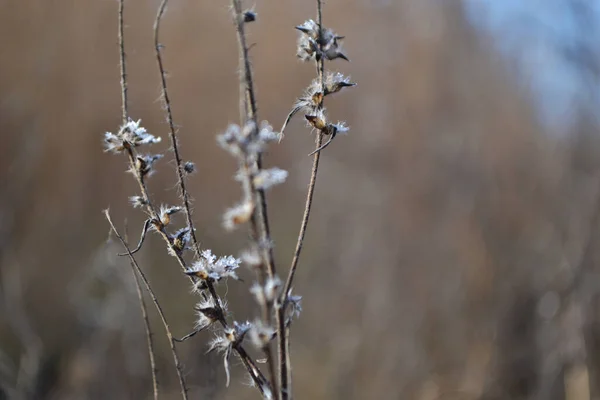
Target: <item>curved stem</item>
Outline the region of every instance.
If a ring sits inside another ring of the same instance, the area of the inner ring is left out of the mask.
[[[161,78],[161,85],[162,97],[164,101],[169,129],[169,134],[173,150],[176,163],[177,175],[178,182],[184,206],[188,226],[190,230],[191,237],[194,244],[197,258],[201,258],[200,246],[197,240],[191,215],[191,211],[189,198],[189,194],[186,187],[181,155],[178,144],[175,127],[173,120],[171,103],[167,88],[166,75],[163,62],[162,54],[161,50],[162,46],[159,41],[159,35],[160,23],[166,7],[168,0],[163,0],[160,5],[158,11],[154,24],[154,40],[157,62]]]
[[[183,371],[183,367],[180,361],[177,351],[175,347],[175,342],[171,330],[161,306],[155,294],[152,289],[148,280],[132,253],[130,248],[116,228],[111,218],[108,210],[105,210],[104,213],[115,235],[120,241],[126,251],[135,270],[135,271],[142,281],[152,300],[166,332],[167,337],[169,341],[171,351],[174,361],[179,382],[181,390],[181,395],[184,400],[188,399],[187,394],[188,390]]]
[[[289,327],[285,323],[285,313],[287,305],[287,297],[290,292],[302,249],[310,215],[318,171],[320,156],[320,151],[323,139],[323,134],[321,130],[317,134],[315,147],[313,163],[304,212],[298,237],[293,259],[279,302],[279,307],[277,312],[279,361],[280,366],[281,400],[288,400],[291,396],[291,384],[292,380],[291,369],[291,361],[289,351]],[[321,92],[325,94],[324,79],[324,59],[321,55],[323,52],[323,47],[321,35],[323,30],[322,15],[322,0],[317,0],[317,21],[319,28],[319,54],[316,58],[316,65]],[[317,108],[322,109],[325,96],[321,96]]]

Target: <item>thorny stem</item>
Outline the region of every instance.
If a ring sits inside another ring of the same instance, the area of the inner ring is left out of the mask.
[[[124,21],[123,17],[124,5],[124,0],[119,0],[118,23],[118,36],[120,55],[120,72],[121,76],[120,83],[121,87],[122,109],[122,120],[123,124],[127,123],[128,117],[128,101],[127,92],[128,88],[127,83],[126,66],[126,62],[125,60],[126,56],[124,44]]]
[[[241,122],[252,122],[254,129],[253,135],[258,135],[258,127],[256,101],[251,67],[246,39],[241,0],[232,0],[232,4],[235,15],[235,20],[239,51],[243,65],[243,74],[240,70],[240,91],[244,93],[241,102],[244,106],[240,116]],[[264,191],[256,188],[246,162],[244,168],[247,172],[247,183],[251,193],[255,193],[260,209],[255,209],[251,221],[254,239],[259,247],[265,247],[264,251],[265,255],[264,259],[267,267],[266,276],[272,280],[275,275],[275,266],[273,249],[270,243],[270,231],[266,198]],[[270,345],[266,345],[264,350],[271,380],[272,388],[276,388],[275,362]],[[271,325],[271,311],[272,303],[268,301],[262,304],[262,318],[266,324]],[[260,170],[262,166],[262,158],[260,154],[256,162],[256,170]],[[260,278],[263,287],[266,279],[264,272]],[[260,222],[260,230],[258,225]]]
[[[291,396],[291,384],[292,380],[291,371],[291,362],[289,348],[289,327],[285,323],[285,313],[287,305],[287,297],[290,292],[302,249],[305,235],[307,229],[316,183],[320,157],[320,151],[315,151],[314,156],[313,163],[304,211],[293,260],[279,301],[278,316],[278,340],[280,371],[281,391],[281,400],[288,400]],[[325,93],[324,82],[324,57],[322,57],[323,44],[322,39],[323,26],[322,19],[322,0],[317,0],[317,21],[319,28],[319,55],[316,59],[316,64],[321,93]],[[318,131],[314,149],[318,150],[321,146],[323,138],[323,131]],[[321,96],[318,108],[322,109],[325,96]]]
[[[161,50],[162,46],[159,41],[159,31],[161,19],[164,13],[168,0],[163,0],[160,5],[154,24],[154,42],[158,66],[161,78],[161,85],[162,95],[165,105],[170,134],[170,138],[176,163],[178,183],[180,190],[183,202],[188,226],[190,230],[192,241],[194,244],[197,258],[201,258],[200,247],[196,237],[195,231],[191,215],[191,211],[189,201],[189,194],[186,188],[182,162],[179,150],[173,119],[170,98],[168,94],[165,69],[164,68]]]
[[[153,387],[153,398],[157,400],[159,392],[158,370],[156,365],[153,336],[141,287],[133,262],[130,262],[133,276],[135,281],[137,294],[144,324],[146,335]],[[121,89],[122,111],[122,123],[126,124],[128,120],[128,107],[126,63],[126,56],[124,44],[124,0],[119,0],[118,21],[118,36],[120,55],[120,69],[121,77],[120,81]],[[147,228],[147,224],[145,224],[143,237]],[[141,239],[139,247],[141,247],[142,239]]]
[[[173,357],[180,386],[182,398],[186,400],[188,399],[187,391],[188,391],[187,385],[184,377],[183,370],[175,345],[175,342],[171,330],[161,306],[155,294],[152,289],[148,280],[144,273],[139,266],[128,245],[116,228],[111,218],[108,210],[105,210],[104,213],[115,235],[120,241],[126,251],[135,270],[135,271],[142,281],[152,300],[166,332],[167,337],[169,340],[170,347]]]

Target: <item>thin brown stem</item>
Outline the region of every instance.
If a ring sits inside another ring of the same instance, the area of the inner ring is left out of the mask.
[[[171,104],[167,89],[166,77],[159,40],[160,21],[167,5],[167,0],[163,0],[159,7],[154,26],[154,39],[157,61],[161,77],[162,95],[164,99],[170,131],[170,136],[177,166],[177,173],[179,186],[182,193],[187,222],[195,249],[197,257],[200,257],[200,248],[191,217],[190,201],[183,174],[182,160],[178,146],[175,127],[173,120]],[[138,183],[147,212],[153,222],[160,221],[157,211],[151,201],[144,177],[136,168],[136,153],[132,146],[126,147],[130,168]],[[126,247],[127,253],[149,292],[165,326],[176,362],[183,397],[187,400],[187,391],[174,345],[175,341],[169,329],[159,304],[141,270],[137,264],[130,249]],[[119,13],[119,36],[121,68],[121,86],[123,123],[127,123],[128,117],[127,86],[125,63],[125,55],[123,37],[123,4],[124,0],[120,0]],[[236,352],[243,362],[256,385],[262,392],[265,387],[266,378],[254,363],[241,344],[235,347]],[[180,252],[174,250],[174,243],[164,226],[154,223],[154,228],[164,239],[183,270],[188,270],[187,265]],[[216,307],[221,309],[221,302],[212,282],[207,282],[210,295]],[[107,211],[106,215],[113,229],[123,244],[127,246],[123,239],[118,235]],[[224,317],[219,323],[227,330],[228,325]],[[192,284],[196,280],[191,276]]]
[[[188,400],[188,388],[184,377],[183,368],[178,355],[175,345],[175,342],[171,330],[161,306],[147,278],[131,252],[130,248],[116,228],[111,218],[108,210],[104,210],[105,216],[109,223],[114,234],[120,241],[126,251],[135,270],[135,271],[142,281],[155,306],[165,330],[170,346],[181,390],[181,395],[184,400]]]
[[[119,0],[118,21],[118,36],[120,55],[120,73],[121,77],[120,81],[121,89],[122,111],[122,120],[123,124],[127,123],[128,117],[128,98],[127,94],[128,88],[127,82],[126,65],[126,56],[124,44],[124,20],[123,16],[124,12],[124,0]]]
[[[160,220],[159,216],[150,199],[145,181],[135,167],[135,154],[133,149],[129,148],[127,152],[131,171],[132,171],[140,188],[147,212],[151,218],[156,221]],[[246,368],[257,386],[266,380],[258,368]],[[212,282],[207,281],[208,290],[213,302],[217,308],[221,309],[221,302]],[[169,248],[173,250],[173,240],[167,232],[164,227],[160,228],[156,226],[154,227],[164,240]],[[172,253],[177,260],[182,270],[185,271],[188,269],[186,262],[180,252],[174,251]],[[234,348],[242,360],[249,355],[244,351],[242,352],[238,351],[244,348],[240,345]],[[219,321],[223,328],[229,328],[225,318]],[[245,360],[244,365],[250,365],[251,361]],[[191,282],[195,284],[195,279],[190,277]],[[220,309],[219,315],[225,315]],[[127,255],[130,255],[128,251]]]
[[[157,400],[159,391],[158,371],[156,363],[153,339],[153,335],[148,317],[146,305],[144,300],[139,278],[136,273],[134,265],[130,262],[132,272],[136,285],[136,289],[144,324],[146,335],[152,377],[153,387],[153,396],[155,400]]]
[[[302,249],[310,215],[315,188],[320,158],[320,151],[314,154],[312,170],[306,199],[304,212],[299,233],[293,258],[287,279],[281,296],[287,296],[291,288],[299,260]],[[322,145],[323,135],[320,131],[317,135],[316,140],[315,147],[318,148]]]
[[[246,179],[249,191],[257,201],[260,208],[256,207],[251,220],[253,239],[259,248],[263,247],[264,256],[263,256],[266,267],[266,274],[263,270],[259,275],[260,282],[263,287],[267,277],[273,279],[275,275],[275,264],[273,250],[270,244],[270,230],[266,197],[264,191],[256,188],[253,182],[252,170],[259,171],[262,167],[262,157],[260,154],[252,166],[246,159],[243,166],[246,173]],[[240,122],[245,124],[252,122],[254,129],[252,135],[258,135],[258,123],[256,102],[251,65],[249,55],[249,50],[246,39],[244,19],[241,0],[232,0],[238,43],[238,48],[242,65],[240,69]],[[265,352],[272,387],[276,389],[276,380],[275,363],[270,345],[266,345]],[[271,325],[272,302],[263,302],[262,307],[262,318],[266,324]]]
[[[292,380],[291,367],[291,361],[289,351],[289,326],[286,326],[285,319],[285,315],[287,304],[287,297],[291,290],[303,245],[310,215],[318,171],[320,156],[320,149],[322,145],[323,137],[323,131],[318,131],[316,139],[313,163],[304,212],[298,237],[293,259],[288,274],[279,302],[279,307],[277,311],[279,360],[280,368],[281,400],[286,400],[291,398],[291,384]],[[321,93],[325,93],[324,80],[324,65],[322,35],[323,30],[322,13],[322,0],[317,0],[317,21],[319,28],[319,53],[316,59],[316,64]],[[317,109],[322,109],[325,96],[321,96]]]
[[[153,387],[153,398],[157,400],[159,391],[159,383],[157,375],[158,371],[156,365],[153,336],[141,287],[133,262],[130,262],[132,273],[135,281],[137,293],[145,329],[146,335]],[[126,67],[126,56],[124,42],[124,0],[119,0],[118,21],[118,36],[120,56],[120,73],[121,77],[120,81],[122,106],[122,123],[126,124],[128,120],[128,91]],[[138,251],[143,242],[143,238],[147,229],[147,222],[144,226],[144,232],[138,246]]]
[[[240,87],[244,93],[242,102],[244,106],[245,113],[241,113],[240,118],[243,123],[253,122],[254,128],[253,136],[258,134],[258,122],[256,100],[252,71],[245,31],[245,26],[242,7],[241,0],[232,0],[232,4],[234,12],[238,42],[238,48],[242,64],[240,71]],[[256,193],[260,207],[258,216],[261,226],[262,234],[261,241],[265,244],[270,241],[270,227],[268,217],[266,198],[264,191],[259,189],[253,189]],[[275,276],[275,264],[272,246],[268,246],[266,250],[267,254],[266,260],[268,276],[272,278]],[[256,163],[259,171],[262,167],[262,161],[260,155]]]
[[[164,101],[168,125],[169,125],[169,134],[173,150],[176,163],[177,175],[178,183],[182,198],[188,226],[190,230],[191,237],[194,244],[197,258],[201,258],[200,246],[196,237],[195,231],[192,219],[191,212],[189,194],[186,187],[182,160],[177,140],[177,136],[173,119],[171,103],[167,87],[166,74],[164,67],[162,53],[162,46],[159,41],[159,37],[160,23],[166,7],[168,0],[163,0],[160,5],[157,14],[154,25],[154,42],[158,67],[160,72],[162,97]]]

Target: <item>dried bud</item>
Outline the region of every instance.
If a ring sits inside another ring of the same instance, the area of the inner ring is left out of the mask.
[[[322,131],[326,128],[327,124],[324,114],[322,112],[318,112],[314,115],[305,115],[305,117],[309,124],[314,128],[320,131]]]
[[[143,178],[152,174],[153,170],[153,164],[158,160],[163,157],[160,153],[155,155],[137,156],[135,163],[135,168],[139,176]]]
[[[223,220],[223,224],[226,230],[232,230],[241,224],[245,223],[249,221],[254,211],[254,205],[251,201],[247,201],[243,203],[227,210],[224,215]]]
[[[204,300],[197,304],[194,308],[197,313],[196,329],[202,329],[211,325],[216,322],[224,319],[223,310],[224,307],[221,306],[217,307],[213,302],[212,298],[207,298],[209,299]]]
[[[196,171],[195,170],[196,168],[194,163],[190,161],[188,161],[184,163],[183,168],[184,172],[188,174],[191,174]]]
[[[161,206],[160,213],[159,212],[161,222],[162,222],[164,226],[168,225],[169,224],[171,219],[170,216],[182,210],[182,208],[178,206],[171,206],[169,207],[165,206]]]
[[[189,242],[190,238],[190,229],[186,227],[181,229],[176,232],[173,238],[172,247],[175,252],[180,253],[184,250]]]
[[[325,77],[324,82],[325,90],[325,94],[327,95],[339,92],[341,90],[346,87],[351,87],[356,86],[356,83],[351,82],[349,77],[345,77],[342,73],[336,73],[328,72]]]
[[[262,321],[258,320],[253,323],[249,333],[252,344],[258,349],[264,350],[273,339],[276,332],[271,326],[265,325]]]
[[[245,23],[253,22],[256,20],[257,16],[256,12],[253,10],[248,10],[243,13],[243,19]]]
[[[141,196],[132,196],[129,198],[130,202],[134,208],[143,207],[148,204],[147,203],[146,200]]]

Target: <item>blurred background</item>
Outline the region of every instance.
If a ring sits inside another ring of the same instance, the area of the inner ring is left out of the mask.
[[[291,332],[296,399],[600,400],[600,138],[599,133],[600,7],[598,2],[579,0],[330,0],[325,3],[324,23],[346,37],[343,45],[352,63],[336,60],[327,67],[350,75],[358,86],[326,99],[331,119],[346,120],[352,129],[323,152],[313,210],[294,291],[303,296],[304,311]],[[126,170],[126,159],[103,152],[102,134],[117,131],[121,117],[117,37],[117,1],[0,1],[0,316],[0,399],[144,399],[152,396],[144,330],[131,272],[100,211],[109,207],[118,226],[137,237],[144,215],[127,203],[138,187]],[[221,225],[222,213],[241,197],[233,159],[217,146],[215,136],[238,118],[237,46],[227,1],[200,2],[171,0],[163,21],[162,40],[175,121],[179,126],[183,158],[195,161],[199,171],[189,178],[198,233],[203,245],[218,254],[239,254],[247,244],[248,232],[226,233]],[[279,127],[296,99],[314,76],[314,65],[301,63],[295,58],[296,26],[316,14],[314,2],[256,0],[257,21],[249,27],[260,117]],[[314,136],[296,117],[281,144],[271,146],[265,164],[289,170],[288,182],[268,193],[278,269],[286,272],[295,245],[309,176]],[[167,127],[159,98],[159,77],[153,52],[152,25],[159,1],[127,0],[125,12],[131,116],[164,141],[151,150],[168,151]],[[194,300],[188,283],[158,237],[151,234],[138,258],[149,277],[178,337],[192,330]],[[246,386],[242,365],[234,360],[231,386],[226,389],[221,356],[205,353],[210,331],[179,345],[193,399],[256,399],[257,391]],[[163,398],[180,398],[166,338],[151,306]],[[253,273],[243,270],[244,283],[231,281],[221,288],[237,321],[257,317],[257,308],[247,297]],[[176,201],[174,164],[165,158],[148,184],[156,203]]]

